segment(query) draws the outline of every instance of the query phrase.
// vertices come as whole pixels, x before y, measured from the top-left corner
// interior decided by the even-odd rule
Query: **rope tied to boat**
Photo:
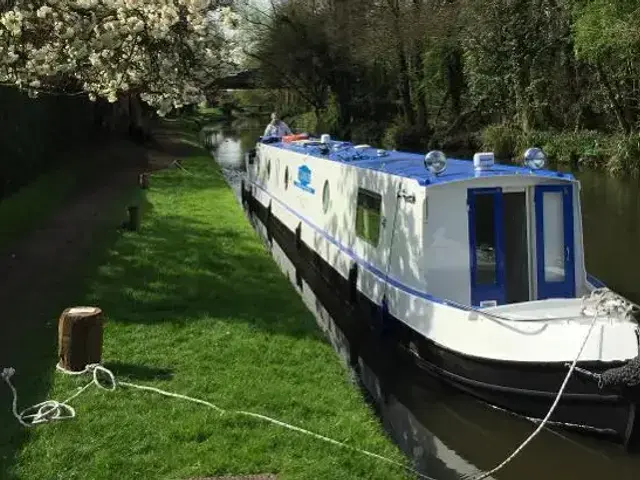
[[[636,321],[637,315],[640,309],[636,304],[605,288],[593,290],[591,297],[584,300],[582,313],[586,315],[589,310],[595,311],[597,315],[608,315],[617,318],[630,321]],[[617,387],[634,390],[640,386],[640,350],[638,355],[621,366],[608,369],[601,373],[592,372],[585,368],[575,367],[578,373],[597,382],[600,390],[606,387]]]
[[[581,314],[585,316],[592,316],[589,328],[582,342],[580,349],[571,364],[552,405],[544,418],[533,432],[502,462],[490,470],[471,477],[466,475],[465,479],[474,480],[482,480],[498,472],[519,455],[519,454],[540,432],[546,426],[554,412],[561,398],[574,371],[579,371],[577,364],[596,324],[599,318],[606,315],[628,320],[637,306],[621,296],[607,288],[594,289],[594,290],[582,297],[582,305]]]

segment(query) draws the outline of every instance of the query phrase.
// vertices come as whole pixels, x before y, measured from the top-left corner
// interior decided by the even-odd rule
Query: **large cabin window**
[[[356,220],[356,233],[358,237],[366,241],[374,246],[378,245],[380,234],[381,212],[381,196],[378,194],[365,189],[358,189],[357,199]]]

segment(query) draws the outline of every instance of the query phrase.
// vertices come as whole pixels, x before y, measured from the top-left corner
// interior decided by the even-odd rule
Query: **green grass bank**
[[[182,164],[189,172],[174,168],[157,172],[150,178],[150,187],[142,201],[144,215],[141,231],[123,233],[105,254],[88,256],[100,268],[85,277],[86,293],[74,299],[73,304],[95,304],[106,313],[102,362],[120,379],[204,399],[228,410],[245,410],[267,415],[352,445],[404,462],[401,452],[387,437],[359,391],[348,380],[342,364],[291,285],[266,252],[214,162],[204,149],[183,144]],[[256,419],[226,414],[199,405],[122,387],[110,393],[92,387],[71,403],[78,413],[75,419],[30,429],[25,440],[21,434],[0,432],[0,456],[16,455],[5,474],[9,478],[31,479],[183,479],[204,476],[276,473],[279,479],[390,479],[411,478],[403,469]],[[47,398],[65,399],[88,380],[53,373],[55,352],[48,357]],[[35,387],[18,371],[15,379],[24,401],[40,401],[46,398],[34,398]],[[4,385],[0,397],[5,408],[10,407]],[[173,129],[185,129],[186,122],[171,122]],[[183,136],[193,143],[194,133],[185,131]]]

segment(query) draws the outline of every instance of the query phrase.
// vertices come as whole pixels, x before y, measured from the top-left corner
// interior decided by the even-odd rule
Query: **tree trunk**
[[[416,120],[411,98],[411,90],[409,68],[407,57],[405,50],[405,43],[402,37],[402,28],[400,24],[400,7],[397,0],[389,3],[393,20],[394,29],[397,35],[398,42],[397,49],[399,72],[399,89],[406,122],[413,126]]]
[[[448,93],[450,94],[451,104],[451,109],[454,116],[457,117],[461,114],[462,108],[462,97],[464,86],[464,73],[462,61],[462,53],[460,49],[456,47],[447,57],[447,67],[446,74]]]
[[[425,130],[429,130],[429,121],[425,95],[423,88],[423,79],[422,56],[421,39],[415,39],[413,43],[413,66],[414,80],[412,89],[414,102],[416,109],[416,121],[418,126]],[[418,19],[421,17],[422,4],[421,0],[413,0],[415,18]]]
[[[615,115],[621,129],[627,134],[631,132],[631,126],[626,119],[622,105],[618,101],[615,93],[601,64],[596,64],[596,70],[599,81],[603,87],[611,108]]]
[[[132,140],[137,143],[144,143],[151,139],[151,135],[147,117],[146,119],[143,105],[137,93],[131,93],[128,95],[129,105],[129,135]]]
[[[88,364],[101,362],[103,330],[103,320],[102,309],[95,307],[74,307],[65,309],[59,318],[58,333],[58,351],[59,363],[62,368],[73,371],[82,371]]]
[[[416,118],[411,99],[410,79],[409,78],[408,67],[406,55],[402,46],[398,50],[398,58],[400,70],[399,81],[399,85],[402,102],[406,120],[410,125],[414,125],[416,122]]]

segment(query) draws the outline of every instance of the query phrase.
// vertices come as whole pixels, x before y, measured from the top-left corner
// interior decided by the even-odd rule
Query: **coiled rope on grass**
[[[311,431],[258,413],[240,410],[225,410],[210,402],[200,399],[167,391],[153,387],[121,381],[117,381],[112,371],[99,364],[89,364],[81,371],[76,372],[67,370],[58,364],[55,369],[64,374],[77,376],[92,374],[92,380],[63,402],[48,400],[27,408],[18,412],[18,392],[11,380],[16,370],[12,368],[5,368],[0,374],[2,378],[8,385],[13,394],[12,413],[19,423],[25,427],[32,427],[39,424],[71,419],[76,416],[76,410],[68,403],[80,395],[92,385],[107,391],[115,391],[117,386],[121,386],[155,393],[164,396],[196,403],[210,408],[221,414],[233,414],[246,416],[261,420],[294,431],[307,435],[322,441],[348,449],[406,470],[425,480],[436,480],[400,462],[370,451],[349,445],[345,443]]]

